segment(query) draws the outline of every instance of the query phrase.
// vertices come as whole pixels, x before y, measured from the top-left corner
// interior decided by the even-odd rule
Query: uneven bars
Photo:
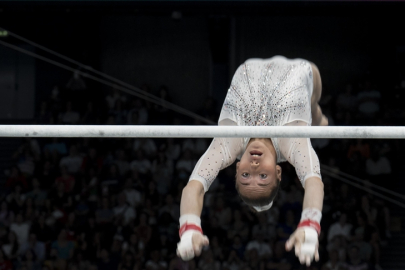
[[[352,139],[356,138],[379,139],[405,139],[405,127],[361,126],[330,126],[326,127],[312,126],[301,126],[297,127],[291,126],[164,126],[140,125],[136,126],[124,125],[22,125],[0,125],[0,137],[91,137],[132,138],[136,137],[161,138],[195,138],[232,137],[267,138],[285,137],[302,138],[348,138]]]

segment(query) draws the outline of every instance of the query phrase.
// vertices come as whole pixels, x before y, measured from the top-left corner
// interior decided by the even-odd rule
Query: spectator
[[[145,263],[145,268],[148,270],[162,270],[167,268],[167,263],[160,258],[161,256],[159,251],[157,250],[153,250],[150,255],[150,259]]]
[[[88,154],[83,158],[83,161],[81,165],[81,168],[84,172],[89,173],[90,169],[94,169],[98,174],[101,170],[104,162],[102,157],[99,154],[98,156],[97,150],[93,147],[92,147],[88,150]]]
[[[148,217],[146,213],[141,213],[140,216],[139,220],[139,224],[134,228],[135,233],[138,235],[139,235],[141,241],[146,245],[148,244],[151,239],[152,235],[152,228],[148,223]]]
[[[231,248],[231,250],[235,251],[237,256],[241,259],[243,259],[245,252],[245,247],[242,242],[241,236],[239,235],[235,235],[233,238]]]
[[[123,193],[125,194],[127,203],[132,207],[136,208],[137,207],[142,203],[142,194],[137,190],[133,188],[133,182],[131,178],[128,178],[125,183]]]
[[[131,270],[134,268],[135,264],[135,262],[133,254],[129,252],[126,252],[123,256],[123,261],[119,264],[118,269],[118,270],[122,270],[126,269]]]
[[[97,269],[100,270],[106,270],[117,269],[117,262],[113,261],[110,257],[108,250],[104,248],[100,251],[100,255],[98,257],[99,259],[97,265]]]
[[[199,157],[200,156],[206,151],[208,145],[207,144],[205,139],[200,139],[202,138],[197,139],[193,139],[189,138],[184,140],[182,146],[182,150],[183,152],[187,151],[191,151],[193,154],[194,155]]]
[[[48,151],[51,153],[53,153],[55,150],[58,154],[63,155],[67,154],[67,148],[65,143],[63,142],[59,142],[59,139],[55,137],[56,138],[52,138],[52,142],[45,145],[44,147],[44,151]]]
[[[127,100],[126,96],[122,95],[120,91],[116,88],[114,88],[109,95],[107,95],[105,99],[107,104],[108,109],[113,109],[115,105],[118,100],[122,102],[123,103],[125,103]]]
[[[259,256],[259,250],[256,248],[252,248],[254,249],[247,250],[246,259],[246,265],[243,269],[259,270],[259,269],[263,268],[263,264],[262,261]]]
[[[114,119],[115,124],[122,125],[126,123],[127,121],[127,111],[124,109],[123,104],[120,100],[117,100],[115,103],[114,107],[111,109],[110,108],[109,115],[115,118]]]
[[[56,168],[57,168],[59,172],[59,167],[53,167],[53,165],[51,161],[45,161],[43,164],[43,165],[39,171],[36,175],[40,182],[42,187],[47,189],[54,186],[55,180],[57,176],[56,172],[57,172]]]
[[[231,225],[227,231],[227,234],[228,240],[234,239],[236,235],[242,239],[240,240],[244,242],[248,241],[248,240],[250,233],[249,227],[247,223],[242,219],[242,214],[239,209],[235,209],[234,211],[233,209],[233,221],[232,219]],[[268,236],[266,234],[262,234],[266,236]],[[257,231],[252,231],[254,232],[258,231],[256,230]]]
[[[16,213],[21,211],[23,207],[26,197],[26,196],[23,192],[22,194],[22,189],[20,185],[16,185],[14,188],[14,191],[6,197],[6,201],[8,202],[9,208],[12,212]]]
[[[10,224],[14,219],[14,214],[11,210],[10,212],[8,205],[6,201],[2,201],[1,203],[0,214],[0,226],[4,226],[8,227]]]
[[[47,199],[47,192],[42,189],[41,190],[40,183],[37,178],[33,178],[32,181],[32,190],[26,194],[26,198],[28,199],[32,199],[35,206],[39,209],[45,204],[45,200]]]
[[[295,231],[296,225],[294,214],[295,213],[291,210],[288,210],[286,214],[285,221],[286,222],[280,222],[277,227],[277,232],[278,240],[286,241],[293,232]]]
[[[285,242],[281,241],[278,241],[275,245],[275,250],[274,255],[270,260],[270,261],[266,263],[266,269],[271,270],[289,270],[293,267],[291,263],[290,264],[291,259],[287,258],[285,252]]]
[[[165,154],[168,159],[172,161],[177,160],[179,157],[181,152],[181,148],[179,144],[176,143],[174,138],[168,138],[165,145]]]
[[[28,241],[22,244],[20,250],[20,254],[22,255],[26,254],[27,251],[32,251],[34,256],[36,257],[35,261],[42,261],[45,259],[46,251],[45,243],[42,242],[37,240],[37,237],[35,233],[30,233]]]
[[[122,178],[119,174],[118,168],[116,164],[111,164],[107,173],[103,178],[101,182],[102,192],[103,196],[108,196],[115,193],[119,190]]]
[[[72,241],[67,240],[67,231],[63,229],[59,232],[57,240],[52,243],[51,248],[51,249],[56,251],[57,258],[60,259],[67,260],[72,258],[74,253],[74,242]]]
[[[67,102],[66,104],[66,108],[65,112],[60,114],[59,116],[59,120],[64,124],[76,124],[79,122],[80,118],[80,114],[77,112],[73,110],[73,107],[72,102]]]
[[[380,109],[380,104],[379,106],[381,96],[380,92],[378,90],[374,90],[370,82],[367,81],[364,86],[364,89],[360,92],[358,93],[357,97],[359,106],[358,109],[360,113],[364,116],[369,118],[374,116]]]
[[[19,244],[18,239],[15,232],[12,230],[10,230],[9,234],[8,232],[7,240],[6,244],[2,245],[1,250],[2,250],[1,254],[3,257],[3,259],[7,258],[13,262],[17,260],[19,254],[18,253],[20,245]],[[1,255],[0,257],[1,259]]]
[[[242,259],[238,256],[236,251],[235,250],[231,250],[227,259],[227,260],[222,263],[222,269],[235,270],[239,270],[241,266],[243,263]]]
[[[200,259],[198,263],[198,269],[205,270],[220,270],[220,266],[221,266],[219,261],[215,260],[213,253],[211,250],[205,250],[207,251],[203,251]]]
[[[26,268],[28,270],[39,270],[41,269],[41,265],[40,264],[37,260],[37,258],[35,254],[32,250],[29,249],[25,251],[21,261],[20,260],[18,269],[22,269]]]
[[[224,243],[224,242],[226,238],[226,231],[222,228],[219,226],[218,219],[215,215],[211,215],[209,221],[209,223],[207,227],[204,232],[205,232],[209,239],[214,236],[217,236],[220,243]]]
[[[47,244],[49,243],[53,235],[53,230],[50,226],[46,224],[45,216],[44,214],[40,214],[38,218],[33,224],[31,227],[31,234],[32,234],[36,235],[37,241]]]
[[[61,159],[60,164],[59,163],[60,167],[66,166],[67,172],[71,174],[75,174],[79,172],[79,170],[81,167],[83,162],[83,158],[79,153],[76,146],[74,145],[70,146],[69,155]]]
[[[85,81],[81,78],[79,69],[78,71],[77,69],[76,71],[74,71],[73,75],[68,82],[66,86],[66,89],[68,89],[72,91],[80,91],[87,89],[87,87]]]
[[[183,154],[181,158],[177,161],[176,166],[176,174],[178,178],[183,179],[187,179],[187,178],[191,173],[193,170],[196,163],[195,161],[192,157],[191,151],[187,150],[183,153]]]
[[[329,253],[329,260],[322,266],[322,270],[343,270],[346,268],[344,262],[343,264],[340,260],[339,262],[339,254],[337,250],[331,250]]]
[[[368,270],[369,268],[369,267],[366,262],[365,262],[360,258],[359,249],[357,246],[351,246],[348,253],[349,257],[349,260],[346,266],[347,270]]]
[[[67,193],[66,192],[65,184],[62,182],[58,182],[56,185],[56,191],[54,195],[50,198],[53,206],[57,209],[62,209],[67,210],[71,208],[73,204],[72,197]]]
[[[123,224],[126,225],[132,222],[136,217],[136,213],[134,209],[130,206],[128,205],[126,201],[126,197],[124,193],[121,193],[118,197],[117,202],[118,200],[117,206],[113,208],[114,216],[117,219],[121,219],[123,220]]]
[[[146,153],[148,158],[151,158],[155,156],[157,149],[155,142],[151,139],[147,138],[138,138],[140,139],[135,139],[133,144],[133,148],[132,148],[134,152],[139,153],[139,150],[142,150],[143,155],[144,154]]]
[[[166,158],[165,154],[163,151],[159,151],[155,160],[153,161],[151,171],[153,176],[153,180],[160,183],[157,187],[158,192],[162,195],[167,194],[172,184],[173,167],[173,163],[172,160]]]
[[[13,156],[16,161],[18,167],[21,172],[24,176],[28,177],[32,176],[35,170],[35,164],[36,160],[32,152],[28,147],[24,147],[21,151],[17,151]]]
[[[353,95],[353,88],[352,84],[347,84],[345,90],[345,91],[338,95],[338,97],[336,101],[336,106],[339,111],[347,112],[354,112],[356,109],[357,104],[357,100],[356,96]]]
[[[86,111],[82,117],[81,122],[84,124],[90,125],[92,124],[96,124],[99,122],[99,118],[97,112],[95,111],[93,101],[92,103],[91,101],[87,103]]]
[[[115,214],[113,210],[109,207],[109,201],[108,197],[103,197],[102,200],[101,204],[101,208],[97,209],[95,214],[96,218],[96,223],[102,226],[102,229],[104,226],[102,225],[110,225],[113,221],[114,216]]]
[[[269,241],[272,240],[274,240],[276,237],[276,230],[274,225],[268,224],[266,218],[267,218],[266,215],[259,215],[258,218],[258,224],[254,225],[252,229],[252,233],[253,235],[258,234],[264,235],[265,239]]]
[[[272,255],[272,251],[270,246],[268,243],[264,242],[264,235],[260,234],[262,233],[258,233],[254,235],[253,236],[253,240],[249,241],[246,247],[246,251],[249,252],[253,250],[256,250],[260,259],[266,259]]]
[[[375,222],[377,215],[377,209],[370,205],[370,203],[368,197],[365,195],[364,194],[361,198],[361,209],[362,213],[366,216],[368,224],[375,224]]]
[[[363,160],[364,159],[368,159],[370,156],[370,148],[369,144],[362,139],[356,139],[355,142],[350,145],[347,156],[350,160],[352,158],[355,153],[359,153]]]
[[[213,208],[213,213],[217,218],[220,227],[224,229],[228,229],[230,225],[232,218],[232,211],[230,207],[225,204],[225,202],[221,196],[220,196],[216,198],[214,207]]]
[[[38,124],[50,124],[50,123],[52,116],[52,115],[48,109],[48,105],[46,101],[42,101],[40,105],[40,109],[39,110],[36,114],[35,119]]]
[[[127,123],[129,124],[133,124],[135,123],[139,125],[143,125],[147,124],[148,120],[148,113],[147,109],[143,106],[142,101],[139,99],[134,99],[131,103],[131,107],[132,109],[128,112],[128,116]],[[134,119],[134,115],[136,115],[136,119]]]
[[[210,248],[213,254],[215,260],[217,260],[220,262],[224,261],[225,257],[223,249],[220,244],[218,240],[218,237],[214,236],[210,241]]]
[[[327,237],[328,241],[330,241],[336,236],[343,236],[347,239],[349,238],[351,229],[352,229],[352,225],[348,223],[347,222],[347,215],[346,213],[342,213],[340,216],[339,221],[332,224],[328,232],[328,236]]]
[[[10,260],[9,261],[3,249],[0,249],[0,269],[5,270],[11,270],[13,269],[13,265]]]
[[[71,193],[73,190],[76,182],[74,177],[68,173],[67,167],[66,166],[62,166],[60,169],[61,174],[62,175],[55,179],[55,185],[57,185],[61,182],[64,186],[66,194],[67,193]]]
[[[129,252],[136,255],[136,258],[135,258],[139,263],[143,258],[143,253],[145,246],[145,244],[139,238],[137,234],[136,233],[132,233],[129,238],[125,241],[124,241],[122,249],[123,249],[123,252]]]
[[[124,176],[125,175],[126,175],[130,168],[129,162],[127,160],[126,155],[124,150],[120,150],[116,151],[116,159],[112,162],[117,165],[120,175]]]
[[[137,158],[133,161],[130,164],[130,166],[131,170],[135,170],[139,172],[141,175],[145,176],[149,174],[150,174],[152,165],[151,164],[149,160],[144,156],[143,151],[139,150],[137,152]]]
[[[29,232],[31,225],[30,223],[24,220],[23,214],[20,213],[16,215],[16,219],[15,222],[11,223],[10,228],[11,231],[15,232],[15,233],[17,237],[18,243],[20,246],[26,242],[28,240]]]
[[[13,189],[17,185],[19,185],[23,187],[23,189],[27,189],[28,188],[28,184],[26,180],[26,178],[21,172],[21,171],[18,166],[12,166],[11,169],[10,175],[5,184],[6,188]]]
[[[167,194],[165,200],[165,204],[159,211],[159,215],[162,215],[162,213],[169,213],[174,220],[178,220],[180,216],[180,206],[176,203],[174,202],[173,197],[171,194]]]
[[[391,164],[389,160],[382,154],[376,149],[376,150],[372,151],[371,157],[366,160],[366,173],[375,180],[378,180],[378,177],[380,177],[384,175],[387,175],[391,173]]]

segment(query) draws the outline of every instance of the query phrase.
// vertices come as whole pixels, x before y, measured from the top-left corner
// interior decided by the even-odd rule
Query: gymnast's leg
[[[319,70],[315,64],[311,63],[313,74],[313,90],[311,100],[312,121],[312,125],[317,126],[326,126],[328,125],[328,121],[327,117],[323,114],[321,109],[318,103],[321,97],[322,91],[322,83],[320,74]]]

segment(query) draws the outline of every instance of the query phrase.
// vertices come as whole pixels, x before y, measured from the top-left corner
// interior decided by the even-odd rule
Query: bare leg
[[[326,126],[328,125],[328,121],[327,117],[323,114],[321,109],[318,103],[321,97],[322,91],[322,83],[320,74],[318,69],[315,64],[311,63],[313,74],[313,91],[311,99],[312,122],[312,125],[317,126]]]

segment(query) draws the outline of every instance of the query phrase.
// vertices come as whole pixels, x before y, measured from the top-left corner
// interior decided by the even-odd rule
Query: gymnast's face
[[[251,139],[241,159],[237,164],[236,184],[240,194],[246,197],[256,197],[270,195],[271,191],[276,187],[277,181],[281,181],[281,167],[276,164],[276,153],[273,145],[270,139]]]

